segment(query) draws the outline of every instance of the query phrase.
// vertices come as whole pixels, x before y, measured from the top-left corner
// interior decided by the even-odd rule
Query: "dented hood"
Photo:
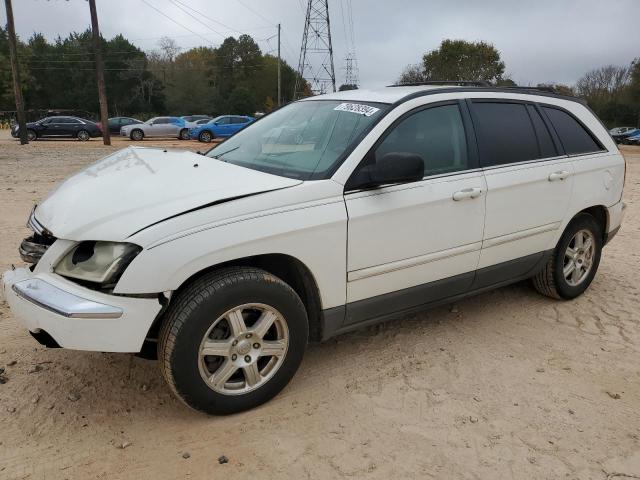
[[[190,211],[238,198],[297,185],[301,181],[273,175],[237,166],[189,152],[137,147],[129,147],[106,157],[74,175],[62,183],[36,208],[35,215],[39,223],[57,237],[72,240],[91,240],[122,241],[135,232],[148,226]]]

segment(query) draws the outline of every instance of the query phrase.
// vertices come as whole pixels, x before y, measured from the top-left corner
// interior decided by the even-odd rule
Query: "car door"
[[[77,133],[82,129],[90,131],[90,127],[77,119],[69,117],[67,117],[65,121],[66,125],[66,131],[65,135],[76,137]]]
[[[68,129],[68,124],[65,117],[54,117],[46,126],[46,136],[64,136],[69,134]]]
[[[453,101],[424,106],[403,115],[391,125],[366,156],[358,168],[378,161],[387,153],[410,153],[420,155],[425,164],[424,178],[419,182],[384,186],[374,189],[350,190],[348,181],[345,196],[348,218],[347,275],[347,325],[463,293],[471,287],[480,254],[484,222],[486,185],[483,174],[477,163],[477,152],[473,138],[470,121],[464,102]]]
[[[149,132],[147,136],[155,137],[167,135],[167,125],[170,120],[166,117],[158,117],[153,120],[153,125],[150,125],[148,129]]]
[[[216,136],[221,136],[225,137],[230,136],[231,132],[231,116],[223,116],[217,121],[215,126]]]
[[[232,118],[232,122],[230,126],[230,135],[234,134],[238,131],[245,126],[246,120],[244,117],[239,117],[235,116],[233,117]]]
[[[527,275],[539,262],[557,234],[570,203],[574,169],[571,160],[562,154],[556,138],[541,114],[538,106],[532,103],[497,99],[473,99],[469,103],[477,138],[481,164],[487,181],[486,218],[479,269],[474,288],[480,288],[518,277]]]

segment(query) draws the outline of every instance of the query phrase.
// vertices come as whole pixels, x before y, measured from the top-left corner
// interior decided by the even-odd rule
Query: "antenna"
[[[329,15],[328,0],[308,0],[304,32],[303,34],[294,94],[294,100],[305,96],[302,78],[308,82],[314,95],[326,93],[330,91],[336,92],[334,67]]]

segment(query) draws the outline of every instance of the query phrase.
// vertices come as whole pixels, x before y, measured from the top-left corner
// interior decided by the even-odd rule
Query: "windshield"
[[[248,126],[226,141],[207,152],[207,156],[220,159],[237,165],[286,177],[306,180],[328,178],[350,145],[363,134],[367,127],[373,124],[382,114],[387,105],[370,103],[352,103],[329,100],[313,100],[293,103]]]

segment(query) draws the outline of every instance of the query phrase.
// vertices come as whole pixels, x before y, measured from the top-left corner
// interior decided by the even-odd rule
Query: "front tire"
[[[200,142],[209,143],[213,140],[213,136],[211,133],[211,132],[204,130],[206,131],[202,131],[199,136],[199,140]]]
[[[574,218],[566,228],[552,256],[540,272],[532,279],[534,287],[542,294],[552,298],[569,300],[581,295],[590,285],[596,273],[600,261],[603,243],[603,235],[602,228],[593,216],[586,213],[581,213]]]
[[[189,138],[190,138],[188,129],[185,128],[181,130],[179,134],[179,139],[182,140],[189,140]]]
[[[36,132],[34,130],[30,129],[28,129],[27,132],[27,137],[28,141],[33,141],[37,140],[38,137]]]
[[[134,129],[130,134],[130,139],[135,141],[139,141],[143,140],[144,136],[144,134],[142,130],[138,129]]]
[[[282,390],[294,375],[302,360],[308,339],[308,325],[307,314],[301,300],[292,288],[280,279],[263,270],[249,267],[233,267],[205,274],[191,283],[178,294],[169,307],[161,329],[158,351],[160,369],[173,392],[188,406],[205,413],[218,415],[231,414],[255,407],[269,400]]]

